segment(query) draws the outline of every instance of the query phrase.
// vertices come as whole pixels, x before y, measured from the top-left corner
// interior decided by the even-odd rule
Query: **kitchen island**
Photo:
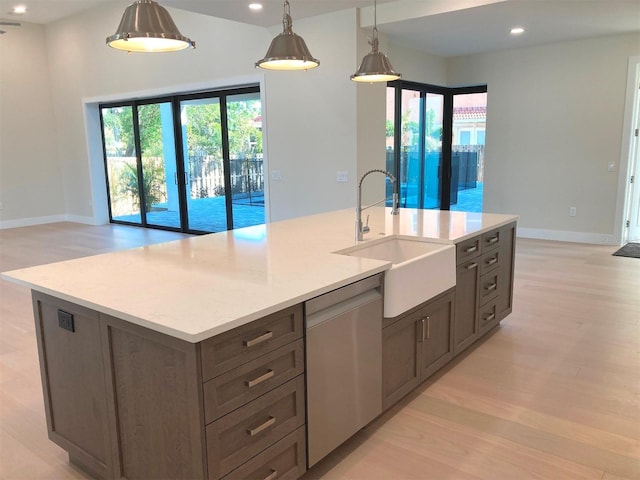
[[[32,287],[50,437],[69,452],[70,460],[96,477],[231,478],[252,477],[274,457],[283,467],[265,467],[263,478],[294,478],[306,469],[305,452],[303,302],[312,298],[386,271],[391,266],[389,262],[332,253],[355,245],[353,210],[345,210],[103,255],[4,273],[5,278]],[[393,217],[386,208],[370,209],[368,241],[392,235],[460,246],[514,224],[516,216],[404,209]],[[282,363],[277,376],[263,366],[266,360]],[[281,412],[254,423],[273,404]],[[252,383],[252,393],[232,393],[246,383]],[[245,353],[248,342],[255,350]],[[235,381],[243,375],[251,379]]]

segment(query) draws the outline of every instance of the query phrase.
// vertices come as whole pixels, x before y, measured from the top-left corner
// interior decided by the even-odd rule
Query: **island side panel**
[[[109,386],[112,448],[114,465],[121,476],[130,480],[147,478],[178,478],[201,479],[207,478],[206,456],[199,345],[186,342],[140,327],[110,316],[101,314],[104,355]]]
[[[70,461],[93,477],[104,478],[109,476],[109,455],[108,420],[99,319],[97,312],[32,290],[33,306],[48,433],[50,439],[69,453]]]

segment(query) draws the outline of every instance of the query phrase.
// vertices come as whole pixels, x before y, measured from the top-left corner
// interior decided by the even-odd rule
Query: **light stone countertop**
[[[355,212],[348,209],[154,245],[2,273],[2,278],[115,317],[194,343],[388,269],[392,265],[387,262],[332,253],[355,245]],[[401,209],[399,215],[391,216],[389,208],[375,207],[363,211],[363,223],[369,217],[370,233],[365,234],[365,242],[393,235],[451,244],[517,220],[518,216],[431,210]]]

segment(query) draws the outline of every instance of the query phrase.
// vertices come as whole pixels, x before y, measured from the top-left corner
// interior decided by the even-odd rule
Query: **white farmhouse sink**
[[[447,290],[455,286],[456,271],[455,250],[455,245],[451,245],[393,237],[389,237],[382,240],[358,245],[335,253],[346,255],[392,262],[391,268],[386,271],[384,283],[384,316],[388,318],[397,316]]]

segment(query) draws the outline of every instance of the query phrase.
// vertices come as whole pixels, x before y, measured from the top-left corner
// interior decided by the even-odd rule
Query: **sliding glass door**
[[[233,224],[234,228],[264,223],[264,181],[261,103],[259,93],[255,92],[226,98],[228,142],[229,146],[229,162],[231,202]]]
[[[260,94],[257,86],[242,89],[126,102],[101,106],[102,127],[111,219],[112,222],[198,233],[213,232],[264,223],[264,182],[262,156],[262,123]]]
[[[228,225],[226,204],[225,171],[223,160],[223,152],[220,100],[218,97],[186,100],[180,101],[180,113],[182,133],[182,154],[186,195],[186,211],[189,230],[216,232],[226,230]]]
[[[387,168],[400,179],[400,205],[409,208],[478,211],[482,210],[482,181],[477,180],[482,173],[482,156],[484,149],[484,116],[486,112],[486,86],[457,89],[399,81],[390,83],[387,92]],[[460,106],[473,103],[473,108],[463,112]],[[468,143],[463,146],[456,144],[456,134],[458,142],[464,141]],[[474,106],[484,100],[484,108]],[[469,121],[471,111],[474,115],[473,122]],[[478,99],[474,95],[485,96]],[[456,116],[456,111],[461,111],[460,115]],[[459,128],[454,132],[454,126]]]
[[[477,93],[454,93],[453,98],[452,127],[452,173],[450,186],[451,190],[451,210],[460,211],[481,211],[483,202],[484,162],[486,127],[486,117],[487,95],[486,91]]]
[[[140,144],[140,153],[142,168],[142,182],[143,200],[145,207],[146,225],[180,229],[180,206],[176,167],[176,154],[171,102],[142,104],[137,107]]]

